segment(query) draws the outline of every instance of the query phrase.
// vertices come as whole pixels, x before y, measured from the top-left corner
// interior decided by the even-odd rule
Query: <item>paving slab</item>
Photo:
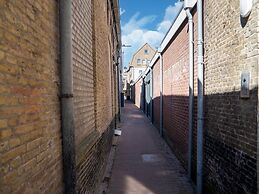
[[[118,143],[114,161],[110,183],[109,182],[108,194],[189,194],[193,193],[191,185],[188,181],[185,171],[178,160],[172,153],[170,149],[164,141],[159,135],[158,130],[151,124],[149,120],[134,104],[127,102],[123,111],[123,116],[121,126],[122,133],[118,140]]]

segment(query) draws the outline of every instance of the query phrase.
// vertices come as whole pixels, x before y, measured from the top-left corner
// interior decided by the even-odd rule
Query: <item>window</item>
[[[147,60],[147,64],[150,64],[151,61],[149,60]]]
[[[148,50],[146,48],[144,51],[145,54],[148,54]]]
[[[143,71],[141,70],[139,70],[139,74],[142,74]]]
[[[145,65],[146,65],[146,60],[142,60],[142,64]]]
[[[137,64],[140,65],[141,63],[141,59],[137,59]]]

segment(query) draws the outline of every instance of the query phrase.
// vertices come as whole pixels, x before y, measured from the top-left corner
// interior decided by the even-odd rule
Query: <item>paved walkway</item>
[[[108,192],[110,194],[187,194],[192,193],[192,188],[188,182],[183,168],[159,135],[157,131],[146,117],[136,106],[131,103],[126,103],[123,111],[124,113],[122,124],[122,135],[119,139],[119,143],[117,149]]]

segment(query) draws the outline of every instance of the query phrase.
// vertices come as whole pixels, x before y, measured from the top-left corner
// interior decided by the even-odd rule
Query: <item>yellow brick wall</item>
[[[12,1],[5,1],[1,0],[0,3],[0,193],[62,193],[63,186],[62,181],[62,158],[60,122],[59,85],[59,58],[58,15],[58,5],[56,1],[32,1],[28,0],[20,1],[16,0]]]
[[[111,146],[111,140],[116,121],[116,114],[118,114],[118,104],[116,67],[113,61],[113,56],[116,52],[117,40],[114,41],[113,28],[114,24],[111,6],[111,1],[93,0],[73,0],[73,27],[72,31],[73,37],[73,73],[75,118],[76,152],[76,187],[77,193],[96,193],[99,185],[102,179],[109,150]]]
[[[114,102],[114,93],[115,95],[114,86],[114,66],[112,57],[115,51],[113,49],[113,38],[111,32],[112,21],[112,17],[111,13],[107,13],[108,9],[110,9],[108,4],[100,0],[96,0],[94,5],[95,29],[95,33],[94,37],[95,41],[95,58],[96,78],[95,76],[96,82],[96,102],[97,108],[96,106],[97,122],[97,130],[101,133],[105,131],[112,122],[115,115],[114,110],[115,103]],[[102,17],[99,16],[102,15]]]
[[[0,1],[0,192],[5,194],[12,193],[63,193],[62,142],[59,92],[60,88],[59,31],[59,6],[57,1],[35,1],[25,0],[23,1]],[[76,162],[75,166],[76,180],[76,193],[95,193],[102,179],[109,150],[118,114],[118,93],[117,74],[115,62],[118,44],[117,35],[114,29],[115,23],[112,10],[118,15],[118,10],[111,9],[111,1],[79,0],[72,0],[72,51],[74,107],[75,141],[75,150]]]

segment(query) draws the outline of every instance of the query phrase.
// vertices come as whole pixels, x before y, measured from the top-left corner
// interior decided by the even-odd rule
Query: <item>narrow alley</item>
[[[138,193],[149,194],[188,194],[193,192],[190,184],[187,179],[185,171],[179,162],[170,150],[168,146],[159,135],[157,129],[153,126],[145,115],[131,102],[127,102],[123,113],[122,128],[122,134],[119,140],[118,147],[117,149],[110,183],[109,194],[134,194]]]
[[[259,194],[259,12],[259,0],[84,0],[0,0],[0,194],[207,194]]]

